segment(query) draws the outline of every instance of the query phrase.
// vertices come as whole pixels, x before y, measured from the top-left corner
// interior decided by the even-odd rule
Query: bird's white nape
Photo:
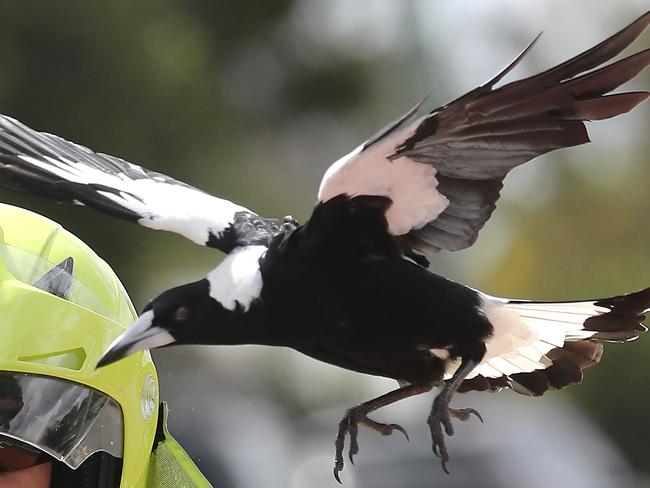
[[[267,250],[267,246],[258,245],[238,248],[232,251],[207,277],[210,287],[209,294],[225,308],[234,311],[238,305],[245,311],[249,309],[253,301],[259,297],[263,284],[259,261]]]

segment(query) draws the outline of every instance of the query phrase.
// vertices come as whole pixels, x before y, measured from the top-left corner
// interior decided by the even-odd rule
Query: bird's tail
[[[582,378],[582,370],[599,362],[603,352],[603,342],[624,342],[636,339],[646,328],[642,323],[645,319],[644,313],[650,309],[650,287],[636,292],[609,298],[574,302],[539,302],[485,298],[483,310],[494,326],[494,337],[486,344],[487,350],[484,360],[462,386],[461,391],[478,390],[492,390],[509,387],[518,392],[530,395],[540,395],[550,388],[558,389],[580,382]]]

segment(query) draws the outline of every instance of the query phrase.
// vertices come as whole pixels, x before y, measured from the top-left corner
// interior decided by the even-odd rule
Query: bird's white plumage
[[[386,214],[390,232],[394,235],[403,235],[414,229],[419,229],[437,217],[449,204],[447,198],[437,191],[436,169],[432,166],[415,162],[405,157],[392,160],[388,159],[394,152],[396,148],[412,134],[421,121],[420,119],[407,128],[385,137],[366,148],[362,145],[330,166],[322,179],[318,196],[319,201],[324,202],[343,193],[353,196],[360,195],[388,196],[393,202]]]
[[[244,310],[248,310],[253,301],[259,297],[262,288],[263,282],[260,270],[259,260],[268,249],[264,246],[248,246],[234,249],[207,277],[210,285],[209,295],[231,311],[237,308],[237,303]]]
[[[211,233],[217,237],[232,223],[236,212],[250,210],[224,199],[212,196],[197,189],[167,181],[163,178],[150,177],[141,167],[128,163],[130,170],[142,174],[142,178],[131,178],[124,173],[112,174],[80,162],[70,160],[61,156],[37,158],[19,154],[19,158],[56,176],[72,182],[91,185],[101,185],[117,190],[117,193],[99,189],[98,193],[140,216],[138,223],[148,228],[176,232],[201,245],[205,245]]]
[[[556,303],[510,303],[506,300],[481,294],[482,302],[480,309],[494,327],[493,335],[486,341],[486,352],[482,362],[466,378],[472,378],[478,375],[493,378],[543,369],[552,364],[546,354],[554,348],[561,348],[566,341],[585,339],[595,335],[595,331],[584,330],[584,321],[595,315],[608,312],[607,308],[597,306],[592,302]],[[449,379],[460,364],[460,358],[449,363],[446,369],[445,378]],[[440,358],[440,351],[436,350],[434,354]]]
[[[610,310],[603,307],[598,307],[592,302],[579,302],[577,303],[541,304],[537,303],[523,304],[510,304],[509,308],[517,312],[529,327],[543,327],[548,325],[549,321],[552,321],[558,329],[564,329],[565,340],[576,340],[590,338],[595,332],[575,328],[576,324],[582,324],[588,318],[599,313],[604,313]]]

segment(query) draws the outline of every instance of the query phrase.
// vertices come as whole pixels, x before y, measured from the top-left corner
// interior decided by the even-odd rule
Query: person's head
[[[97,361],[105,349],[137,317],[132,304],[120,282],[109,266],[81,241],[54,222],[26,210],[0,204],[0,488],[27,486],[103,487],[145,487],[158,418],[158,386],[156,372],[148,352],[144,352],[95,371]]]
[[[27,468],[0,473],[0,488],[50,488],[52,481],[52,462],[48,461],[43,463],[32,466]]]

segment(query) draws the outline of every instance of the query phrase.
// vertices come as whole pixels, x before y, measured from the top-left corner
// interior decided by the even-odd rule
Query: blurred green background
[[[648,1],[592,2],[500,1],[274,0],[244,2],[197,0],[83,2],[44,0],[0,3],[0,111],[30,125],[154,169],[274,217],[290,213],[303,221],[311,211],[320,177],[329,164],[408,108],[433,86],[429,109],[442,104],[485,81],[508,62],[540,30],[546,31],[541,41],[509,79],[534,73],[596,44],[644,12]],[[495,214],[472,250],[433,256],[431,269],[495,295],[560,300],[606,296],[647,286],[650,282],[650,102],[628,115],[590,126],[592,144],[542,157],[510,175]],[[260,486],[332,486],[329,458],[337,422],[345,408],[394,387],[389,381],[361,376],[307,360],[286,349],[193,347],[156,352],[165,397],[172,403],[172,428],[215,485]],[[617,466],[641,486],[650,479],[650,336],[633,344],[608,346],[600,366],[587,371],[583,384],[533,400],[515,398],[511,393],[467,397],[464,402],[498,405],[493,415],[507,417],[510,408],[565,408],[586,421],[620,461]],[[33,209],[55,219],[89,243],[118,272],[139,308],[165,288],[201,277],[223,257],[218,252],[194,246],[183,239],[96,215],[89,209],[63,206],[3,191],[0,200]],[[421,455],[430,466],[417,477],[406,461],[390,466],[400,474],[395,485],[349,466],[343,474],[353,486],[408,486],[455,485],[452,477],[439,478],[439,467],[429,450],[425,424],[427,405],[409,411],[424,448],[362,434],[360,463],[366,449],[396,446],[398,457]],[[313,441],[313,412],[322,412],[325,433]],[[650,88],[648,70],[628,85],[641,90]],[[471,453],[473,435],[487,426],[468,425],[465,452]],[[650,33],[645,33],[628,53],[650,46]],[[313,478],[303,454],[317,451]],[[542,442],[539,432],[523,443],[521,448]],[[451,440],[452,464],[462,440]],[[228,426],[240,427],[242,434],[226,433]],[[512,486],[498,480],[488,486]],[[518,486],[537,486],[529,479]],[[479,469],[475,479],[487,480]],[[542,469],[555,470],[552,461]]]

